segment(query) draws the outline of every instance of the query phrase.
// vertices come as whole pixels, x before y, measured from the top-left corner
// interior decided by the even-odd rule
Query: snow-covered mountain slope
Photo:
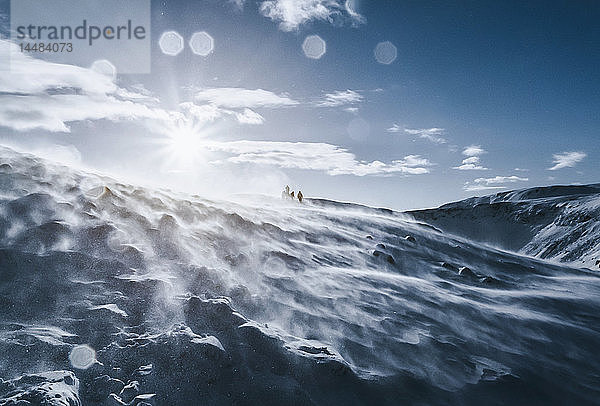
[[[600,269],[600,184],[581,186],[561,186],[543,187],[500,193],[490,196],[474,198],[444,205],[436,209],[413,211],[409,213],[415,218],[436,226],[445,231],[510,250],[537,257],[571,263],[575,266],[585,266],[592,269]]]
[[[36,157],[0,148],[0,378],[0,405],[15,405],[35,391],[50,405],[82,405],[339,404],[594,404],[600,397],[600,276],[595,272],[510,253],[441,232],[406,215],[392,211],[321,201],[296,204],[276,199],[247,199],[243,202],[225,202],[132,186],[44,161]],[[45,396],[57,390],[62,397]]]

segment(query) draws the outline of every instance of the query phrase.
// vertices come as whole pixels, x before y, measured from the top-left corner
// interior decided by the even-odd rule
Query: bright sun
[[[187,123],[180,123],[167,131],[167,137],[161,142],[164,146],[165,151],[170,161],[177,167],[182,169],[190,167],[202,161],[205,150],[203,146],[205,142],[204,135],[199,127],[193,124]]]

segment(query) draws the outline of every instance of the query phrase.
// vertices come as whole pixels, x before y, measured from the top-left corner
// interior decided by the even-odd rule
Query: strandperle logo
[[[150,23],[150,0],[11,0],[10,12],[11,30],[11,41],[17,45],[17,50],[29,56],[60,63],[65,63],[88,67],[99,61],[106,61],[119,73],[150,73],[151,28]]]
[[[51,41],[57,40],[64,41],[70,41],[74,39],[87,40],[89,47],[93,45],[94,41],[101,39],[112,40],[131,40],[133,39],[142,40],[146,39],[146,28],[141,25],[134,26],[131,19],[127,20],[126,24],[122,25],[109,25],[102,27],[90,24],[84,19],[81,25],[74,28],[68,25],[58,26],[42,26],[30,24],[26,26],[18,26],[16,29],[17,35],[17,39],[22,40],[26,39],[42,41],[46,40]]]

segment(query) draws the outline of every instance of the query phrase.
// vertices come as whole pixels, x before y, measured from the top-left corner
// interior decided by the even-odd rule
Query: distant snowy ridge
[[[453,203],[446,204],[436,209],[408,211],[414,218],[436,226],[447,232],[540,258],[556,260],[599,270],[600,250],[600,184],[559,186],[540,187],[500,193],[483,197],[476,197]]]

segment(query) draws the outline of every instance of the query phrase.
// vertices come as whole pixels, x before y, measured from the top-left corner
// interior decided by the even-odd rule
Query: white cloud
[[[477,145],[470,145],[472,146],[465,147],[465,148],[462,153],[463,155],[471,157],[472,156],[479,156],[488,152],[484,150],[481,146]]]
[[[233,4],[238,10],[242,10],[244,6],[245,2],[245,0],[229,0],[229,2]]]
[[[350,89],[345,91],[337,91],[330,93],[325,94],[323,100],[317,102],[317,106],[324,107],[335,107],[358,103],[363,100],[363,96],[359,93]]]
[[[479,164],[480,162],[480,158],[475,156],[474,156],[467,158],[462,161],[463,164]]]
[[[19,51],[14,44],[2,41],[4,45],[9,44],[11,55],[11,70],[0,75],[0,92],[26,95],[40,93],[50,90],[59,90],[80,89],[89,94],[102,95],[117,92],[117,87],[110,77],[91,70],[71,65],[52,63],[39,59],[33,58]]]
[[[573,167],[587,157],[587,154],[583,152],[574,151],[572,152],[565,152],[553,155],[553,162],[555,165],[547,169],[552,171],[568,167]]]
[[[236,117],[239,122],[245,124],[258,125],[264,123],[265,120],[263,116],[248,108],[246,108],[240,113],[236,113]]]
[[[351,17],[356,21],[362,23],[366,22],[366,19],[355,10],[356,2],[358,0],[345,0],[344,4],[345,10],[348,14]]]
[[[89,69],[63,64],[53,63],[33,58],[18,51],[11,43],[11,71],[0,74],[0,126],[8,127],[18,131],[41,129],[53,132],[70,132],[68,123],[77,121],[106,119],[114,121],[138,119],[143,120],[157,120],[170,121],[181,117],[180,113],[167,111],[156,107],[155,100],[144,94],[118,87],[111,78]]]
[[[0,125],[12,128],[18,131],[25,131],[35,129],[41,129],[53,132],[70,132],[69,122],[106,119],[112,121],[135,120],[145,119],[169,121],[178,118],[176,113],[149,107],[143,104],[125,100],[121,100],[109,95],[97,97],[92,97],[81,95],[28,95],[15,97],[0,96]]]
[[[364,18],[353,9],[351,0],[266,0],[261,3],[259,9],[262,15],[280,23],[279,24],[280,29],[284,31],[293,31],[298,29],[302,25],[314,20],[321,21],[326,21],[332,23],[341,19],[350,20],[353,24],[365,22]]]
[[[446,139],[441,136],[444,132],[444,128],[437,128],[433,128],[425,129],[404,129],[404,132],[411,135],[416,135],[422,138],[430,141],[436,143],[447,143]],[[391,128],[392,130],[399,127],[396,125]],[[395,132],[394,130],[389,132]]]
[[[435,127],[426,129],[407,129],[400,126],[400,125],[396,123],[389,127],[386,131],[390,133],[399,133],[404,132],[404,133],[417,136],[435,143],[445,143],[447,142],[445,138],[441,136],[446,131],[442,128]]]
[[[213,163],[222,163],[226,162],[239,164],[270,165],[287,168],[324,171],[330,175],[353,175],[358,176],[377,175],[381,176],[396,174],[414,175],[429,173],[429,168],[432,164],[427,159],[417,155],[408,155],[401,159],[386,163],[377,160],[369,162],[357,160],[354,154],[343,148],[332,144],[320,143],[257,141],[234,141],[230,142],[208,142],[203,145],[208,150],[228,153],[234,156]]]
[[[263,116],[249,108],[246,108],[241,111],[238,111],[222,108],[212,104],[206,104],[200,105],[190,102],[184,102],[179,105],[182,112],[185,112],[185,118],[202,124],[212,122],[220,118],[227,116],[233,116],[239,123],[244,124],[256,125],[263,124],[265,120]]]
[[[461,165],[454,167],[453,168],[453,169],[462,170],[487,170],[489,169],[481,165],[481,159],[477,156],[472,156],[463,160]]]
[[[184,102],[179,105],[181,110],[186,113],[186,117],[193,119],[198,122],[203,123],[212,122],[224,115],[224,111],[216,106],[212,105],[198,105],[194,103],[190,102]]]
[[[528,178],[524,178],[513,175],[511,176],[496,176],[492,178],[478,178],[473,181],[477,183],[489,185],[498,184],[510,183],[521,182],[525,182],[529,180]]]
[[[190,102],[181,103],[178,110],[167,110],[159,107],[159,101],[140,85],[134,85],[127,89],[117,86],[112,78],[92,70],[71,65],[54,63],[33,58],[16,50],[14,44],[2,42],[13,47],[12,70],[0,75],[0,125],[19,131],[38,129],[54,132],[70,132],[70,123],[87,120],[136,121],[154,130],[164,131],[185,122],[192,122],[200,125],[229,117],[242,124],[258,125],[265,121],[263,116],[250,108],[257,107],[273,108],[298,104],[293,99],[261,89],[253,90],[238,88],[205,89],[197,95],[196,100],[206,102],[202,104]]]
[[[483,166],[474,164],[461,164],[461,165],[454,167],[453,168],[453,169],[462,170],[480,170],[485,171],[483,170],[488,170],[490,169]]]
[[[472,185],[467,182],[464,186],[463,189],[466,191],[470,192],[474,191],[495,190],[499,190],[506,189],[506,187],[504,186],[494,186],[476,185]]]
[[[211,88],[203,89],[197,92],[193,98],[197,101],[210,103],[221,107],[232,108],[246,108],[267,107],[271,108],[298,105],[298,102],[285,95],[278,95],[272,92],[266,90],[260,89],[230,88],[225,87],[221,88]]]
[[[478,178],[471,182],[466,182],[463,188],[466,191],[476,191],[489,190],[506,189],[506,186],[502,186],[507,183],[526,182],[530,179],[517,176],[513,175],[511,176],[497,176],[490,178]]]
[[[388,128],[386,131],[390,133],[398,133],[403,131],[403,129],[400,125],[396,124],[393,124],[392,127]]]
[[[464,148],[462,152],[463,155],[467,156],[467,158],[463,159],[461,165],[452,168],[454,169],[461,170],[489,170],[481,164],[481,160],[480,155],[487,153],[481,146],[477,145],[471,145]]]

